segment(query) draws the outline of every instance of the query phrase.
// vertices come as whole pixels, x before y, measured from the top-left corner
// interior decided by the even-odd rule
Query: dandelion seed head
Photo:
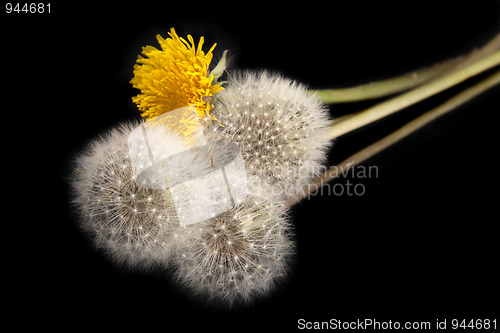
[[[247,73],[231,77],[225,90],[219,93],[213,113],[219,120],[221,124],[231,123],[232,126],[218,127],[216,131],[209,131],[206,138],[210,141],[227,141],[235,143],[240,147],[249,174],[257,176],[265,183],[275,185],[283,190],[282,197],[286,198],[296,195],[310,182],[312,178],[320,173],[331,143],[328,137],[328,130],[331,124],[327,108],[316,98],[307,94],[304,86],[278,75],[272,75],[267,72]]]
[[[111,130],[107,135],[95,140],[89,144],[86,150],[77,157],[76,164],[71,181],[73,193],[73,203],[79,213],[80,226],[92,237],[96,248],[104,251],[115,262],[131,268],[147,268],[169,262],[171,244],[169,240],[171,227],[169,217],[175,213],[170,201],[166,199],[164,190],[155,190],[140,188],[135,181],[128,153],[127,139],[129,134],[138,124],[131,122]]]
[[[290,238],[290,226],[280,206],[259,198],[249,197],[228,211],[208,221],[201,223],[196,229],[187,227],[179,237],[183,239],[178,241],[173,261],[176,267],[175,280],[192,294],[214,303],[230,306],[254,301],[260,297],[267,295],[287,274],[288,260],[293,251],[293,245]]]

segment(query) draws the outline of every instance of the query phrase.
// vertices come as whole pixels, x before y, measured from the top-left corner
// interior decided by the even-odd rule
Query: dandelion
[[[105,250],[113,260],[131,267],[149,268],[158,265],[173,265],[176,281],[193,295],[229,306],[251,302],[270,293],[287,274],[294,248],[286,208],[304,196],[303,189],[309,183],[320,185],[339,174],[332,171],[312,181],[320,172],[332,139],[389,115],[499,64],[498,36],[480,50],[471,54],[453,71],[431,69],[422,82],[443,72],[437,79],[368,109],[345,117],[332,127],[326,107],[303,86],[291,80],[267,72],[247,73],[231,76],[225,90],[217,80],[225,70],[225,54],[217,66],[209,73],[215,43],[206,54],[202,49],[204,41],[203,36],[196,47],[193,37],[180,38],[172,28],[167,39],[157,36],[161,49],[146,45],[137,61],[131,82],[140,92],[133,100],[147,121],[135,135],[130,134],[139,124],[127,123],[90,144],[86,152],[78,157],[72,183],[75,205],[80,214],[82,228],[92,234],[96,247]],[[340,168],[352,167],[384,149],[467,100],[500,82],[499,72],[342,162]],[[348,100],[385,95],[413,87],[415,83],[413,74],[411,79],[396,79],[398,83],[405,82],[404,88],[391,79],[382,84],[315,92],[329,103]],[[176,115],[172,110],[195,110],[195,119]],[[209,118],[218,122],[200,122],[198,118]]]
[[[225,127],[214,127],[206,133],[208,141],[226,141],[236,143],[241,149],[248,174],[260,177],[261,181],[275,185],[275,191],[279,190],[284,198],[294,196],[319,173],[326,158],[326,153],[331,145],[328,132],[331,124],[328,111],[324,105],[316,98],[307,94],[304,86],[278,75],[272,75],[267,72],[247,73],[231,77],[225,90],[219,94],[213,112]]]
[[[248,303],[268,294],[286,275],[293,248],[283,200],[276,200],[276,186],[287,186],[278,196],[292,195],[315,175],[313,171],[323,162],[329,143],[326,132],[330,124],[327,110],[317,99],[308,95],[303,86],[282,77],[264,72],[232,76],[226,91],[215,81],[223,72],[226,61],[221,61],[212,73],[208,72],[214,46],[206,53],[202,52],[203,37],[197,47],[192,37],[180,38],[172,28],[167,39],[157,36],[161,49],[146,46],[134,69],[133,86],[142,92],[132,99],[148,122],[141,125],[130,123],[112,131],[105,137],[93,142],[87,152],[77,159],[77,167],[72,184],[75,195],[74,201],[81,214],[82,227],[92,234],[97,247],[104,250],[116,261],[132,267],[148,267],[173,264],[176,281],[195,295],[228,305]],[[239,157],[244,159],[242,180],[251,184],[247,191],[246,183],[236,187],[233,175],[222,174],[226,184],[191,180],[210,174],[223,167],[231,171]],[[176,119],[174,110],[194,108],[199,117],[209,116],[220,123],[192,121],[184,117]],[[200,125],[208,147],[184,147],[183,138],[197,132]],[[229,206],[203,219],[192,219],[207,210],[206,206]],[[219,203],[223,190],[240,188],[246,189]],[[195,154],[206,150],[210,153],[209,159]],[[223,147],[236,147],[232,155]],[[205,160],[210,162],[206,170],[202,168]],[[198,198],[200,193],[211,193],[203,198]]]
[[[157,38],[162,50],[149,46],[144,47],[142,52],[145,57],[139,56],[134,69],[134,76],[131,82],[134,88],[140,89],[141,93],[134,97],[133,101],[142,112],[142,116],[148,120],[164,113],[190,105],[195,105],[200,117],[211,116],[211,101],[215,93],[222,91],[222,87],[214,82],[214,74],[209,75],[208,70],[213,56],[212,52],[217,44],[214,44],[206,54],[202,49],[205,38],[201,37],[197,47],[191,35],[187,35],[188,41],[178,36],[173,28],[169,33],[170,38],[164,39],[158,34]]]
[[[286,276],[289,263],[293,250],[293,244],[290,238],[290,226],[279,206],[261,198],[250,196],[231,210],[208,221],[187,227],[178,229],[175,235],[176,247],[173,263],[176,267],[175,280],[194,296],[203,298],[213,304],[230,306],[252,302],[261,297],[265,296]]]
[[[97,248],[104,250],[112,260],[124,266],[146,268],[166,263],[170,256],[170,224],[174,223],[176,217],[170,202],[165,196],[166,192],[162,190],[147,189],[138,187],[132,169],[128,152],[127,138],[129,134],[138,124],[128,123],[110,131],[105,137],[93,141],[88,147],[85,153],[78,156],[71,183],[74,195],[73,202],[80,214],[81,228],[91,235]]]

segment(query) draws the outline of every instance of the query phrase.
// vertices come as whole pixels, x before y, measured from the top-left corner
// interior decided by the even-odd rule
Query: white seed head
[[[248,196],[245,200],[228,211],[208,221],[177,230],[176,248],[173,262],[177,268],[175,274],[176,281],[194,295],[213,303],[229,306],[251,302],[260,297],[267,295],[280,280],[286,276],[287,268],[294,245],[290,239],[290,226],[283,214],[283,210],[277,205],[256,197]]]
[[[327,108],[316,98],[307,94],[304,86],[285,78],[263,72],[261,73],[247,73],[231,78],[225,90],[218,93],[213,113],[224,127],[219,127],[214,131],[206,131],[208,141],[229,141],[239,145],[248,173],[259,177],[261,181],[271,184],[281,192],[281,198],[287,198],[296,195],[320,172],[331,142],[328,137],[328,130],[331,124]]]
[[[166,198],[166,191],[162,190],[143,189],[137,186],[128,155],[127,139],[129,134],[139,124],[133,123],[127,123],[118,128],[113,129],[105,136],[91,142],[84,153],[77,157],[76,165],[71,182],[74,196],[73,202],[80,214],[81,227],[91,234],[97,248],[105,250],[112,260],[130,267],[148,268],[160,264],[165,264],[170,256],[170,224],[175,216],[171,201]]]

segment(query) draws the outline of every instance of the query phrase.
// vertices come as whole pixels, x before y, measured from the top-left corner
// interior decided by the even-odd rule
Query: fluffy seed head
[[[92,234],[96,247],[105,250],[114,261],[132,267],[148,268],[153,265],[165,263],[169,259],[171,246],[169,242],[170,224],[175,217],[170,201],[165,199],[165,191],[139,188],[136,184],[129,158],[127,140],[129,133],[139,124],[129,123],[110,131],[106,136],[92,142],[84,153],[78,156],[71,183],[74,195],[73,202],[80,213],[81,228]]]
[[[274,186],[274,190],[285,198],[293,196],[300,192],[319,171],[326,157],[326,152],[331,144],[327,134],[330,123],[328,112],[324,105],[316,98],[307,94],[303,86],[283,77],[264,72],[260,73],[249,73],[231,78],[225,90],[220,93],[216,101],[213,113],[225,127],[216,126],[205,132],[209,141],[228,141],[238,144],[242,152],[248,174],[257,176],[263,181]]]
[[[278,281],[286,275],[287,268],[293,246],[290,238],[290,226],[283,215],[283,211],[276,205],[250,195],[247,199],[230,210],[208,221],[183,228],[179,228],[174,235],[175,242],[177,246],[173,261],[177,268],[176,273],[176,281],[193,294],[209,301],[228,306],[251,302],[260,296],[265,296],[271,291]]]

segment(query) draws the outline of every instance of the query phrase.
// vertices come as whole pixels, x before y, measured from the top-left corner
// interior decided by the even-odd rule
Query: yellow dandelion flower
[[[215,77],[207,72],[213,56],[212,52],[217,44],[214,44],[206,54],[202,49],[205,38],[201,37],[197,48],[191,35],[187,35],[188,41],[178,36],[173,27],[169,33],[170,38],[164,39],[159,35],[156,36],[162,50],[160,50],[152,46],[143,47],[142,53],[145,57],[139,55],[137,63],[134,67],[134,76],[130,83],[142,92],[132,99],[142,113],[141,115],[148,120],[170,111],[190,105],[194,105],[198,114],[201,118],[208,116],[215,120],[217,119],[211,114],[213,95],[225,88],[213,83]]]

